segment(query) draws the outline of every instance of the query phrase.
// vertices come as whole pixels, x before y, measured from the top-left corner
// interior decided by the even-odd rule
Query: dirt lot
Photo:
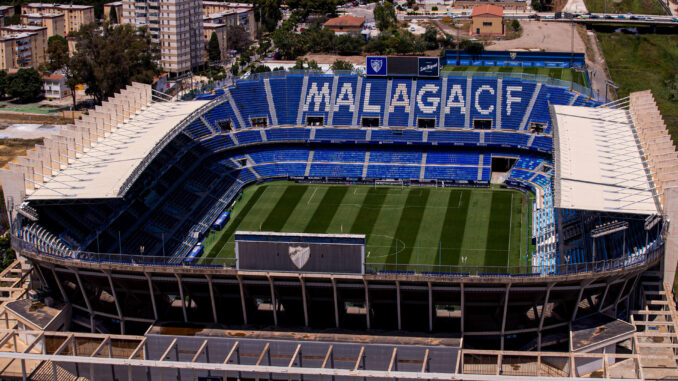
[[[6,112],[0,112],[0,123],[10,123],[8,124],[17,123],[42,124],[71,124],[74,122],[73,119],[68,118],[64,118],[59,115],[45,115],[24,113],[14,112]]]
[[[0,168],[7,168],[10,161],[14,160],[17,156],[21,156],[25,155],[27,150],[34,148],[35,145],[42,143],[43,139],[0,139]]]
[[[521,37],[512,40],[504,41],[494,41],[485,47],[488,50],[505,50],[528,49],[546,51],[570,51],[571,46],[572,28],[569,24],[565,23],[530,21],[525,21],[521,20],[521,25],[523,30]],[[574,32],[574,52],[585,52],[586,48],[584,43],[578,33]]]

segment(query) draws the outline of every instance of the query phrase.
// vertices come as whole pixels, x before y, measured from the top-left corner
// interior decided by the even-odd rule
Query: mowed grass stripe
[[[213,257],[219,255],[220,257],[224,257],[227,255],[221,253],[222,249],[233,235],[240,224],[252,208],[256,205],[258,200],[265,191],[265,187],[259,187],[245,205],[229,223],[222,235],[208,255],[208,257]]]
[[[513,196],[513,192],[494,192],[492,195],[490,219],[487,230],[487,251],[484,260],[484,266],[506,266],[509,254],[509,240],[511,229],[512,219],[511,200]]]
[[[424,188],[419,192],[409,192],[404,205],[404,209],[400,217],[394,238],[403,242],[404,248],[396,248],[395,241],[389,251],[388,263],[409,263],[414,247],[417,243],[417,239],[422,219],[430,193],[430,189]],[[396,254],[398,258],[396,262]]]
[[[276,232],[280,231],[289,218],[302,197],[309,187],[300,185],[289,185],[280,198],[275,207],[271,210],[266,219],[262,224],[262,230]]]
[[[422,216],[414,252],[411,256],[410,263],[417,264],[427,264],[436,263],[439,249],[438,239],[440,238],[444,223],[444,218],[448,210],[452,208],[458,209],[458,199],[450,203],[450,192],[445,189],[430,189],[428,200]]]
[[[370,188],[367,193],[360,208],[360,210],[352,224],[350,230],[350,234],[364,234],[369,235],[372,231],[388,193],[388,189],[380,188]]]
[[[305,231],[311,233],[323,233],[328,232],[329,227],[346,194],[348,191],[348,187],[330,187],[325,193],[308,223],[305,228]]]
[[[471,195],[471,190],[460,190],[450,192],[447,203],[448,207],[444,217],[443,228],[439,238],[439,243],[442,248],[440,253],[436,256],[435,264],[452,265],[458,265],[460,262],[462,243],[466,226],[466,221]],[[455,209],[449,207],[456,204],[459,207]]]
[[[324,197],[325,193],[331,188],[324,186],[309,186],[307,190],[298,202],[291,215],[281,229],[284,232],[306,232],[306,227],[319,205],[318,201]]]
[[[484,258],[486,250],[488,228],[490,216],[492,197],[496,192],[479,191],[470,193],[469,208],[466,219],[466,226],[464,229],[464,233],[461,246],[461,255],[468,258],[466,265],[471,266],[479,266],[485,263]]]

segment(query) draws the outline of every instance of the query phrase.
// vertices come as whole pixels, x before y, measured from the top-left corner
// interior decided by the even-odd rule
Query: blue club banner
[[[366,59],[366,74],[369,76],[387,76],[387,57],[381,56],[367,56]]]

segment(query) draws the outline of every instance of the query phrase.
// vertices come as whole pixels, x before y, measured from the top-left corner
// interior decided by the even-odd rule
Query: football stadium
[[[549,376],[574,377],[608,363],[588,352],[614,356],[616,344],[631,337],[633,314],[646,299],[642,285],[673,281],[677,258],[669,223],[677,207],[676,151],[649,90],[606,104],[592,99],[586,89],[552,78],[516,73],[430,72],[439,59],[379,57],[369,73],[272,72],[240,79],[223,88],[180,101],[136,82],[0,173],[11,226],[12,246],[33,265],[34,288],[71,309],[70,323],[75,330],[106,334],[144,334],[146,355],[195,362],[208,356],[200,372],[243,372],[242,363],[256,367],[236,377],[311,378],[321,375],[424,379],[483,372],[483,365],[496,364],[498,374],[539,375],[542,370],[516,372],[521,361],[546,361],[543,355],[489,354],[494,351],[589,353],[581,358],[551,356]],[[370,372],[369,360],[384,357],[389,370]],[[205,333],[204,327],[229,329],[228,334]],[[346,334],[371,345],[346,344]],[[132,379],[135,351],[126,363]],[[209,353],[221,363],[210,366]],[[288,368],[276,367],[283,357]]]

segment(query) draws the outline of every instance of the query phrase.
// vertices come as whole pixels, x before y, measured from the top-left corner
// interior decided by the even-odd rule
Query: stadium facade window
[[[420,128],[435,128],[436,120],[435,118],[418,118],[417,121],[417,127]]]
[[[538,133],[542,133],[546,130],[547,126],[547,124],[546,123],[532,122],[530,124],[530,132]]]
[[[324,124],[324,117],[322,116],[307,116],[307,125],[310,126],[323,126]]]
[[[492,119],[474,119],[473,122],[473,128],[476,129],[486,130],[492,128]]]
[[[363,117],[361,123],[362,127],[379,127],[380,121],[381,120],[377,117]]]
[[[223,120],[218,120],[215,122],[216,126],[220,129],[221,132],[230,132],[234,129],[232,123],[230,119],[221,119]]]
[[[247,165],[247,160],[246,158],[242,158],[237,160],[239,165],[242,167],[246,167]]]
[[[267,117],[253,117],[250,119],[253,127],[265,127],[269,124],[268,123]]]
[[[345,302],[344,305],[344,310],[347,315],[365,315],[367,310],[366,311],[365,303],[357,302]]]

